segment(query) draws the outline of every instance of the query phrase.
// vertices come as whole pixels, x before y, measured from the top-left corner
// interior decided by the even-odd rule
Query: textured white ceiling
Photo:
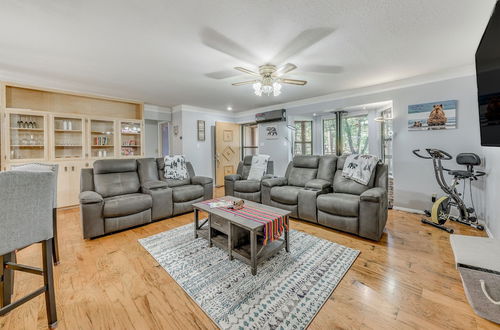
[[[68,1],[52,0],[0,0],[0,76],[54,87],[136,99],[155,104],[168,106],[185,104],[222,110],[231,105],[235,112],[322,95],[337,91],[373,85],[473,63],[475,50],[496,0],[311,0],[307,1],[297,0],[147,0]],[[244,80],[249,76],[240,75],[224,79],[215,79],[208,76],[224,76],[235,66],[244,66],[253,69],[277,56],[300,67],[289,77],[309,80],[305,87],[285,85],[279,97],[254,96],[250,85],[233,87],[232,82]],[[314,65],[333,66],[336,70],[331,74],[306,72],[307,68]],[[308,33],[322,28],[324,38],[307,48],[303,47],[308,37],[311,42],[316,38]],[[229,49],[240,58],[235,58],[224,53]]]

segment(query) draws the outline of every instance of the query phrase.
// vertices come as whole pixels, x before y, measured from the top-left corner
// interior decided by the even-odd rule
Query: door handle
[[[64,168],[66,173],[68,169],[68,168],[66,165]]]
[[[75,169],[75,168],[73,165],[72,168],[71,166],[73,173]]]

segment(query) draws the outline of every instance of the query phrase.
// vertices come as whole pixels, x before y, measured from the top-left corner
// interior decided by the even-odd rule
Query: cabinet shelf
[[[134,132],[136,133],[132,132],[121,132],[122,135],[141,135],[141,133],[139,132]]]
[[[53,130],[57,133],[82,133],[82,130],[70,130],[58,129]]]
[[[92,147],[114,147],[114,145],[92,145]]]
[[[44,148],[44,145],[12,145],[9,147],[14,148]]]
[[[42,132],[45,130],[41,128],[25,128],[11,127],[10,130],[17,131],[25,131],[38,132]]]
[[[83,146],[81,145],[55,145],[56,148],[80,148]]]
[[[123,145],[120,147],[125,147],[123,148],[127,147],[140,148],[140,146],[138,145]]]

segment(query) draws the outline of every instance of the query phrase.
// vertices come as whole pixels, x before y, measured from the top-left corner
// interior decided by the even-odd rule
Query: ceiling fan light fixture
[[[262,94],[262,88],[261,90],[262,85],[261,82],[258,82],[253,84],[254,91],[257,96],[261,96]]]
[[[281,93],[281,87],[282,87],[280,83],[275,81],[273,84],[273,95],[275,96],[279,96]]]

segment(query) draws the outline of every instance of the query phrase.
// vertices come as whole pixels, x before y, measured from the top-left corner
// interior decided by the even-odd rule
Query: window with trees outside
[[[294,121],[295,133],[294,154],[299,155],[312,155],[312,121]]]
[[[368,152],[369,142],[368,136],[369,132],[368,123],[368,119],[367,115],[359,115],[361,116],[342,117],[341,124],[342,122],[342,141],[343,153],[359,154],[363,154]]]
[[[323,119],[323,155],[336,155],[336,144],[337,126],[335,117],[330,119]]]

